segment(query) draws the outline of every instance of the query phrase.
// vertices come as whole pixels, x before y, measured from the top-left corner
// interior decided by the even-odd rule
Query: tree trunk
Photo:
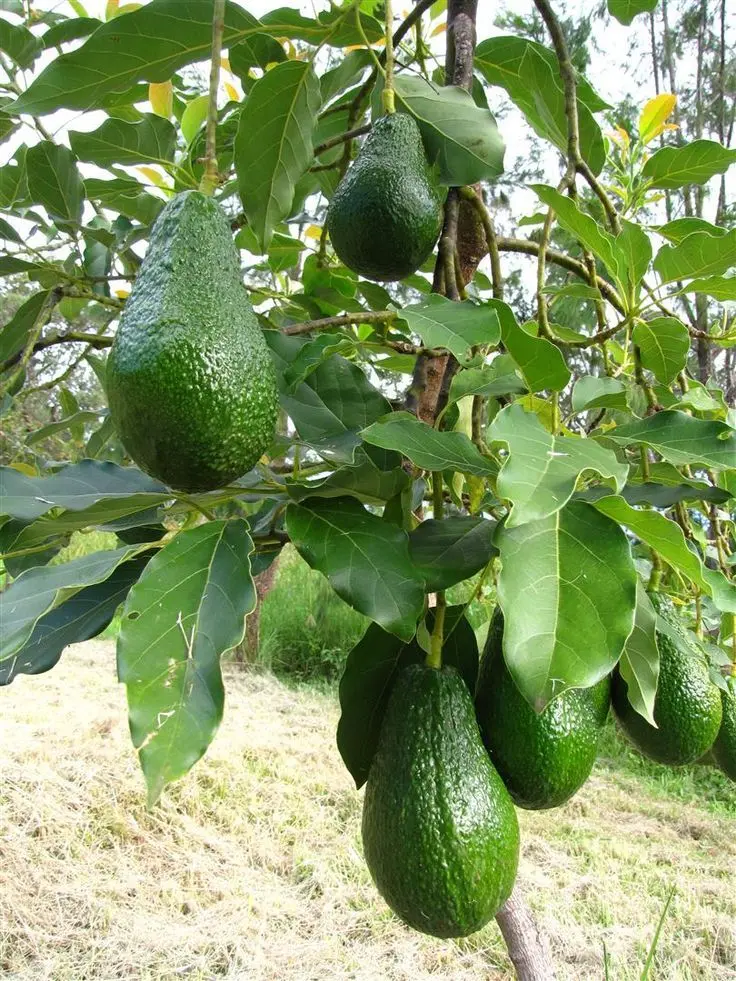
[[[257,598],[255,608],[246,620],[245,636],[242,642],[234,651],[234,660],[238,663],[248,666],[255,664],[258,656],[260,643],[260,619],[263,600],[273,586],[278,564],[278,557],[264,571],[254,577]]]
[[[519,981],[555,981],[555,974],[546,937],[539,931],[517,884],[514,888],[511,895],[496,917]]]

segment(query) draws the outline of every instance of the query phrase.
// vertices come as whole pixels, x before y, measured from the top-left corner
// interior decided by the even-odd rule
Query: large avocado
[[[595,761],[599,737],[608,714],[610,699],[610,681],[607,677],[589,689],[568,689],[552,700],[540,714],[536,713],[521,693],[507,667],[502,653],[503,615],[498,607],[492,619],[482,661],[476,694],[476,709],[483,738],[491,758],[516,804],[527,809],[541,809],[559,806],[571,797],[587,779]]]
[[[149,248],[122,316],[107,363],[107,392],[112,419],[129,454],[141,468],[173,487],[186,491],[205,491],[220,487],[248,472],[272,442],[276,418],[277,396],[274,366],[243,284],[238,254],[225,213],[213,199],[197,191],[187,191],[174,197],[160,213],[152,232]]]
[[[618,669],[613,673],[612,704],[623,730],[644,755],[658,762],[675,766],[694,763],[706,754],[715,741],[722,719],[720,691],[710,678],[707,657],[694,634],[688,630],[666,594],[654,593],[651,597],[659,618],[656,636],[660,659],[660,672],[654,707],[655,728],[633,709],[627,697],[627,686]]]
[[[721,691],[722,711],[722,720],[719,732],[712,748],[712,755],[715,761],[722,771],[733,780],[736,781],[736,681],[729,686],[729,691]]]
[[[332,244],[340,260],[352,270],[367,278],[382,281],[400,280],[415,272],[431,254],[441,229],[444,194],[436,183],[427,161],[418,126],[412,117],[403,113],[395,113],[380,118],[376,121],[357,158],[335,190],[327,213],[327,226]]]
[[[511,892],[517,870],[519,841],[518,824],[512,801],[483,747],[468,686],[453,667],[436,669],[414,664],[400,674],[391,693],[382,724],[377,751],[368,776],[363,812],[362,833],[366,861],[378,889],[394,912],[415,929],[441,938],[466,936],[478,930],[494,916]]]

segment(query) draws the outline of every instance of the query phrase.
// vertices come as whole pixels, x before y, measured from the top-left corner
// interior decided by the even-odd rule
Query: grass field
[[[286,684],[266,673],[245,674],[228,667],[226,719],[207,758],[150,813],[145,810],[143,784],[127,734],[123,689],[115,681],[112,643],[98,640],[68,650],[53,673],[19,680],[2,692],[0,787],[0,975],[10,981],[155,981],[235,979],[242,981],[506,981],[513,976],[495,924],[461,943],[435,941],[405,929],[375,892],[360,854],[360,801],[333,745],[337,706],[333,688]],[[523,850],[520,877],[529,901],[551,939],[560,981],[603,981],[603,944],[611,955],[610,981],[636,980],[669,887],[678,888],[665,924],[652,978],[656,981],[724,981],[736,977],[736,787],[708,769],[669,771],[641,762],[610,730],[593,778],[569,805],[549,813],[522,812]]]

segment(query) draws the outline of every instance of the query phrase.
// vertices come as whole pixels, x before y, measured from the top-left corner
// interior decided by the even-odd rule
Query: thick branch
[[[518,981],[555,981],[555,974],[546,940],[538,929],[517,885],[513,889],[512,894],[496,916],[497,921],[516,971]]]

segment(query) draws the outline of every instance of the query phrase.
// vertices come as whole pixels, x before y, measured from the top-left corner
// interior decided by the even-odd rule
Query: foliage
[[[493,584],[505,616],[504,655],[519,688],[538,711],[563,689],[596,683],[621,660],[635,710],[650,715],[658,676],[656,642],[641,599],[644,584],[667,589],[710,637],[714,676],[724,669],[736,608],[731,561],[736,480],[736,419],[717,380],[736,338],[732,314],[734,239],[723,189],[735,154],[710,118],[688,139],[689,114],[672,94],[657,93],[611,135],[586,45],[593,27],[560,20],[543,0],[530,31],[479,39],[474,66],[457,64],[454,86],[432,71],[427,49],[442,23],[422,4],[416,30],[397,22],[394,64],[397,107],[417,118],[429,161],[448,193],[437,259],[389,288],[364,280],[337,260],[324,227],[326,207],[389,88],[378,8],[345,1],[308,18],[285,6],[256,20],[243,5],[226,1],[221,32],[225,51],[215,114],[209,113],[197,64],[210,56],[216,2],[153,0],[121,12],[111,5],[107,21],[11,8],[1,57],[8,95],[1,107],[9,160],[0,170],[0,232],[8,245],[0,267],[11,288],[0,342],[3,425],[12,435],[3,481],[2,557],[13,580],[3,601],[3,678],[48,669],[74,637],[76,617],[94,599],[95,616],[80,617],[80,637],[102,629],[127,591],[118,651],[118,672],[127,685],[132,731],[153,800],[204,753],[223,713],[220,657],[238,643],[255,598],[251,579],[288,540],[358,614],[337,631],[339,648],[365,615],[383,640],[375,647],[439,659],[453,631],[429,611],[427,596],[469,582],[468,603]],[[281,421],[273,446],[249,474],[209,493],[187,495],[152,480],[126,458],[104,408],[105,357],[162,205],[179,191],[200,186],[212,191],[229,216],[280,385]],[[565,167],[546,166],[528,182],[527,214],[513,216],[521,237],[501,236],[483,195],[502,183],[503,129],[487,106],[506,111],[511,102]],[[117,546],[58,566],[49,561],[82,528],[117,533]],[[51,136],[45,117],[62,109],[106,114],[96,130],[73,120]],[[610,14],[637,30],[656,3],[609,3]],[[508,262],[512,253],[532,256],[536,283]],[[274,641],[271,660],[294,649],[298,642]],[[341,726],[359,739],[360,719],[345,716]],[[41,389],[47,405],[30,413]],[[443,377],[432,395],[431,371]]]

